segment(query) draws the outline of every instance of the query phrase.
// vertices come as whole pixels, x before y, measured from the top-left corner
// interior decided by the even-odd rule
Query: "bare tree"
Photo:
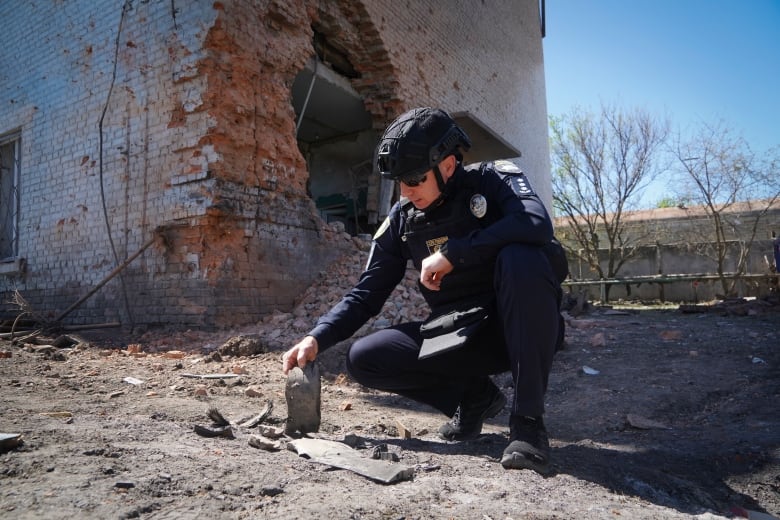
[[[580,258],[602,279],[614,278],[622,267],[636,252],[637,245],[644,237],[634,231],[628,232],[624,218],[625,212],[634,208],[647,185],[665,170],[659,159],[669,133],[669,121],[656,118],[641,109],[626,110],[602,104],[599,116],[576,109],[566,116],[550,119],[553,173],[553,204],[557,214],[566,218],[573,240],[562,240],[571,258]],[[600,251],[605,251],[606,260],[601,262]]]
[[[680,166],[678,173],[683,193],[679,195],[702,208],[707,216],[705,222],[709,230],[704,230],[698,241],[692,245],[698,253],[715,261],[718,276],[725,296],[734,296],[738,278],[747,272],[749,254],[761,220],[780,198],[780,179],[778,169],[780,165],[780,147],[759,155],[754,153],[745,139],[734,134],[723,122],[716,125],[702,124],[689,139],[678,136],[675,140],[673,152]]]

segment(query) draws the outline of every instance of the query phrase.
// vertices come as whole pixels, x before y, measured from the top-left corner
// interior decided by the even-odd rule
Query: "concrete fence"
[[[589,299],[603,301],[628,300],[680,302],[697,302],[713,300],[724,296],[715,260],[700,253],[699,244],[664,244],[641,246],[632,258],[619,270],[619,276],[613,279],[599,279],[586,263],[569,255],[570,276],[563,286],[571,292],[587,292]],[[724,270],[727,278],[736,280],[736,295],[761,297],[778,288],[778,276],[773,271],[772,240],[760,240],[753,243],[748,261],[747,273],[735,274],[738,245],[735,241],[727,244],[730,253]],[[607,250],[600,250],[600,258],[603,269],[607,264]]]

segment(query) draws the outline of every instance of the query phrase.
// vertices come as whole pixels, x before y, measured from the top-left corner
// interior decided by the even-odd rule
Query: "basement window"
[[[20,134],[17,132],[0,136],[0,274],[12,275],[21,272],[23,265],[22,260],[18,258],[18,239],[19,187],[21,141]]]

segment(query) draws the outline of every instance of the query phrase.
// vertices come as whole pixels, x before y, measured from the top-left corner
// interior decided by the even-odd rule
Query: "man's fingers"
[[[425,271],[421,276],[420,281],[424,286],[430,290],[436,291],[440,289],[441,281],[441,276],[436,272]]]
[[[284,354],[283,359],[283,371],[285,375],[292,369],[296,366],[300,366],[303,367],[300,362],[300,350],[298,353],[292,352],[288,352]]]
[[[291,368],[292,368],[291,364],[291,359],[288,354],[289,353],[285,353],[282,358],[283,372],[286,376]]]
[[[315,338],[308,336],[282,355],[283,372],[286,374],[293,368],[297,366],[303,369],[309,361],[315,361],[318,351],[318,345]]]
[[[297,357],[297,366],[298,366],[302,369],[306,366],[307,362],[307,359],[304,351],[299,349]]]

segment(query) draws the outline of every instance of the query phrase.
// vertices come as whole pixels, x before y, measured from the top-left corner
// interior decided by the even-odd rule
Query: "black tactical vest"
[[[466,173],[462,182],[445,200],[441,205],[429,211],[417,210],[410,201],[401,206],[406,217],[405,229],[402,239],[408,246],[415,267],[420,270],[423,259],[435,253],[448,239],[463,237],[482,227],[482,223],[470,210],[470,202],[477,188],[471,180],[478,176]],[[453,309],[468,308],[476,303],[487,305],[493,298],[494,261],[486,264],[467,267],[455,266],[454,270],[444,277],[439,291],[431,291],[418,282],[422,294],[435,316]]]

